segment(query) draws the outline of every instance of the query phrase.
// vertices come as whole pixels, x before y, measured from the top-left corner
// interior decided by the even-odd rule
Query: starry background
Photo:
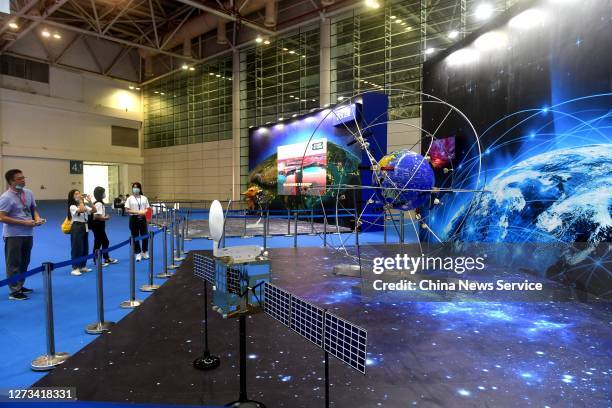
[[[368,330],[368,358],[365,376],[330,357],[331,406],[344,407],[603,407],[610,406],[610,377],[612,373],[612,320],[608,303],[542,302],[391,302],[359,296],[359,279],[332,275],[332,265],[348,261],[330,248],[270,249],[273,283]],[[220,405],[238,398],[238,333],[236,320],[223,320],[214,312],[209,312],[211,351],[221,357],[221,367],[207,374],[193,369],[190,362],[201,353],[202,282],[191,274],[191,255],[182,265],[177,275],[163,286],[140,307],[121,320],[111,333],[101,336],[35,385],[40,386],[76,386],[79,399],[86,401],[111,401],[149,403]],[[265,403],[270,407],[324,407],[323,354],[321,350],[267,315],[258,314],[247,318],[247,372],[249,397]]]
[[[525,8],[539,13],[538,22],[528,27],[517,28],[514,23],[501,20],[468,37],[454,48],[428,61],[424,67],[424,91],[455,105],[465,113],[478,132],[481,150],[477,148],[476,137],[464,119],[455,114],[447,116],[448,108],[435,104],[423,104],[423,127],[441,138],[455,134],[457,157],[449,174],[436,170],[437,186],[453,188],[484,189],[484,193],[464,194],[446,193],[437,196],[443,204],[424,210],[424,220],[442,241],[471,242],[528,242],[563,243],[567,246],[558,253],[549,252],[549,260],[535,263],[522,255],[506,258],[509,264],[533,270],[534,274],[558,280],[608,298],[612,295],[610,244],[612,240],[612,180],[608,176],[612,170],[612,110],[612,59],[611,10],[609,2],[594,0],[558,2],[543,0],[523,3]],[[458,50],[478,51],[478,59],[461,64],[451,64],[448,57]],[[495,40],[484,50],[477,44],[487,35]],[[586,251],[573,247],[577,242],[591,245]],[[429,231],[422,231],[422,240],[434,241]],[[427,149],[430,140],[424,139],[423,148]]]

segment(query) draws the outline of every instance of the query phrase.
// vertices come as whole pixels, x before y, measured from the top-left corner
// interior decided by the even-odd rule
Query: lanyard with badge
[[[28,206],[27,201],[26,193],[23,191],[17,191],[16,193],[18,196],[23,206],[22,210],[26,216],[32,216],[31,208]]]

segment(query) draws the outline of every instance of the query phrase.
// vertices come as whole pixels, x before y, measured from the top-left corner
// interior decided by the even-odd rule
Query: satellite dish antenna
[[[220,256],[219,242],[223,236],[224,224],[224,213],[221,204],[218,200],[214,200],[211,205],[209,212],[209,234],[213,241],[213,256]]]

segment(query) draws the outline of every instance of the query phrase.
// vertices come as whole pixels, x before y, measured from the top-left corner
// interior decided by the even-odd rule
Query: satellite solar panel
[[[226,284],[228,293],[240,295],[241,293],[241,273],[240,269],[231,267],[227,267],[226,270],[227,271],[226,278]]]
[[[325,311],[322,309],[300,298],[291,295],[291,311],[290,328],[298,333],[318,346],[323,348],[323,327]]]
[[[290,322],[290,315],[291,295],[287,292],[267,282],[264,285],[264,312],[266,313],[284,325],[289,326]]]
[[[216,270],[215,263],[214,259],[200,254],[194,254],[194,274],[210,283],[210,284],[215,285]]]
[[[334,356],[355,369],[365,374],[366,352],[366,348],[367,334],[366,330],[330,313],[325,313],[325,334],[324,349]]]

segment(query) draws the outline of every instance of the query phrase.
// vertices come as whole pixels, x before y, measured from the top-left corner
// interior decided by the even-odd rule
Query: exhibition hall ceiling
[[[470,19],[478,20],[477,5],[474,0],[401,0],[393,1],[371,0],[99,0],[11,0],[9,10],[0,10],[0,54],[34,60],[52,65],[140,83],[150,80],[188,64],[194,65],[246,46],[264,45],[276,37],[286,35],[304,26],[316,25],[324,18],[335,18],[361,13],[386,13],[404,9],[412,18],[411,25],[430,36],[441,35],[445,38],[462,35],[460,25],[469,28]],[[515,1],[493,0],[489,4],[494,12],[502,10]]]

